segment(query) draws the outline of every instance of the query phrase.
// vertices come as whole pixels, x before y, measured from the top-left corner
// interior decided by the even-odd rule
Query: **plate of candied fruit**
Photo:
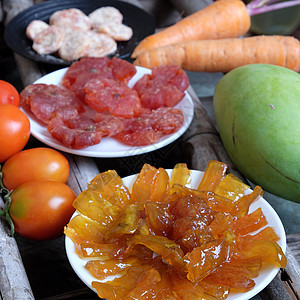
[[[135,66],[127,61],[116,57],[110,58],[85,57],[74,63],[68,68],[61,69],[46,75],[25,88],[20,94],[21,100],[21,108],[28,115],[31,125],[31,132],[34,137],[48,145],[59,150],[79,155],[93,157],[120,157],[136,155],[156,150],[177,140],[188,128],[193,118],[194,110],[193,101],[190,95],[186,90],[189,85],[189,80],[185,71],[176,66],[167,66],[150,69]]]
[[[227,165],[218,161],[209,161],[205,172],[190,170],[185,163],[179,163],[172,169],[156,168],[148,164],[144,165],[138,174],[121,179],[115,171],[111,170],[98,174],[88,185],[86,189],[73,202],[76,211],[65,228],[65,243],[67,256],[72,267],[81,280],[101,298],[112,299],[248,299],[256,295],[272,281],[279,269],[286,267],[286,240],[284,228],[276,212],[264,199],[261,187],[256,186],[253,190],[235,176],[227,172]]]

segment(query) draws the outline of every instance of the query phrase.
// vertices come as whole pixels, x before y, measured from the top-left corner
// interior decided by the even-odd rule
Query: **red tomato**
[[[3,177],[3,183],[8,190],[11,190],[26,182],[41,179],[50,179],[61,182],[66,183],[69,175],[69,164],[67,159],[59,152],[50,148],[34,148],[32,149],[22,151],[10,157],[4,164],[2,169]]]
[[[7,82],[2,80],[0,80],[0,104],[11,104],[16,106],[19,107],[20,100],[20,96],[18,92],[14,86]]]
[[[22,150],[27,143],[30,136],[30,123],[28,117],[18,107],[8,104],[1,104],[0,107],[0,163],[3,162],[16,153]]]
[[[11,194],[11,199],[10,214],[15,227],[15,231],[25,238],[36,240],[48,240],[56,238],[62,235],[64,227],[67,224],[75,210],[72,205],[75,198],[75,194],[70,187],[63,183],[51,180],[37,180],[25,183],[14,190]]]

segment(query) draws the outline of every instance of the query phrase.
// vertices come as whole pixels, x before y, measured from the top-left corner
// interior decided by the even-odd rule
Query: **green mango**
[[[243,175],[255,184],[260,186],[265,190],[282,198],[300,203],[300,74],[287,68],[264,64],[253,64],[237,68],[224,75],[217,84],[213,99],[213,105],[217,126],[226,151],[234,164]]]

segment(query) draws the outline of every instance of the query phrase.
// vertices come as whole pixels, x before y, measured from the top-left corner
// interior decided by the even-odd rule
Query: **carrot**
[[[262,63],[282,66],[300,72],[300,41],[293,37],[289,36],[257,36],[242,38],[223,39],[217,40],[204,40],[184,42],[153,49],[142,53],[134,62],[135,65],[151,68],[164,65],[173,65],[175,64],[188,71],[209,72],[227,72],[237,67],[248,64]]]
[[[284,8],[300,5],[300,0],[293,0],[276,3],[281,0],[253,0],[245,6],[242,0],[217,0],[203,9],[192,14],[186,17],[177,23],[165,29],[147,37],[143,40],[138,45],[134,50],[131,57],[136,58],[143,52],[153,48],[160,47],[176,43],[193,40],[218,39],[231,38],[243,36],[250,29],[252,16]]]
[[[217,0],[203,9],[192,14],[186,17],[177,23],[161,31],[147,37],[135,48],[132,54],[132,58],[138,57],[142,52],[153,48],[190,40],[209,39],[216,39],[238,37],[245,34],[249,30],[251,23],[250,18],[245,5],[241,0]]]

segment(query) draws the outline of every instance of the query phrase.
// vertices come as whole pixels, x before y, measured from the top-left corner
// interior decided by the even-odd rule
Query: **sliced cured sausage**
[[[101,131],[91,130],[86,130],[78,128],[72,128],[68,127],[66,123],[62,119],[58,118],[54,118],[48,124],[47,128],[52,137],[59,141],[65,146],[69,148],[78,149],[82,149],[92,145],[98,144],[101,141],[103,134]]]
[[[68,88],[69,88],[75,83],[76,79],[80,74],[85,76],[88,77],[91,75],[96,74],[102,74],[108,77],[108,78],[112,78],[112,71],[110,67],[109,68],[109,63],[110,59],[107,57],[98,58],[94,57],[85,57],[80,59],[80,60],[75,62],[70,66],[62,79],[62,85]]]
[[[189,80],[187,75],[184,70],[183,70],[177,66],[164,66],[152,69],[152,74],[146,74],[137,82],[133,88],[137,91],[140,98],[142,107],[153,109],[161,107],[169,107],[174,106],[184,97],[184,93],[185,89],[189,86]]]
[[[78,114],[80,112],[84,111],[84,107],[77,97],[69,90],[65,88],[54,85],[38,84],[33,84],[28,86],[20,93],[21,105],[25,108],[27,106],[36,117],[38,119],[43,122],[47,124],[53,117],[58,116],[62,119],[66,119],[75,118]]]
[[[104,77],[106,78],[113,79],[114,78],[123,82],[127,84],[130,79],[135,75],[136,69],[133,65],[126,61],[115,57],[110,60],[108,57],[85,57],[77,61],[72,64],[64,76],[62,80],[62,85],[70,89],[84,102],[85,96],[85,92],[83,91],[83,87],[89,80],[94,79],[100,79]]]
[[[155,95],[155,83],[161,96],[161,102],[156,99],[155,105],[163,106],[156,109],[141,106],[140,99],[136,90],[129,88],[127,84],[136,72],[136,68],[127,61],[117,58],[110,59],[106,57],[99,58],[95,57],[84,57],[72,64],[64,76],[62,82],[63,86],[40,84],[33,84],[25,88],[21,93],[21,105],[30,109],[37,119],[45,123],[52,137],[58,140],[67,147],[77,149],[82,149],[99,143],[103,137],[110,136],[129,146],[146,146],[156,142],[165,135],[172,134],[182,126],[184,119],[181,110],[173,107],[165,107],[177,101],[172,100],[172,96],[182,95],[189,82],[177,67],[171,67],[154,69],[150,77],[144,76],[138,84],[142,93],[150,93],[149,102]]]
[[[98,112],[109,111],[113,115],[119,117],[130,118],[140,113],[141,109],[140,99],[139,98],[136,91],[131,89],[124,83],[114,79],[102,78],[89,80],[84,86],[83,89],[86,94],[85,100],[88,104],[90,106]]]
[[[115,57],[111,59],[107,57],[83,57],[78,61],[74,62],[68,69],[62,80],[62,85],[69,88],[75,83],[76,79],[79,75],[83,75],[87,77],[97,74],[109,78],[114,78],[123,82],[127,84],[132,77],[136,74],[136,69],[134,65],[130,63],[125,60]]]
[[[156,81],[161,81],[166,84],[171,84],[176,86],[179,90],[183,92],[188,88],[189,84],[189,79],[185,71],[178,66],[174,65],[170,66],[165,66],[157,67],[152,69],[152,77],[156,79]]]
[[[93,131],[97,130],[102,132],[104,136],[112,136],[123,130],[123,124],[122,120],[114,116],[107,112],[99,113],[89,107],[87,107],[85,112],[79,114],[77,118],[73,118],[71,119],[65,120],[65,124],[72,129],[82,129],[86,131]]]
[[[137,71],[134,65],[125,60],[115,57],[114,57],[109,61],[109,65],[112,71],[113,77],[116,79],[128,84],[129,80],[135,75]]]
[[[93,79],[109,78],[113,78],[112,75],[108,77],[106,75],[99,73],[89,74],[89,76],[88,77],[86,73],[83,73],[77,76],[75,81],[70,88],[71,92],[72,91],[84,104],[85,102],[86,93],[83,88],[87,82],[88,82]]]
[[[49,132],[53,137],[61,142],[65,146],[69,148],[77,149],[81,149],[100,143],[102,137],[115,135],[117,133],[122,130],[123,126],[122,121],[112,116],[111,114],[105,113],[100,114],[88,109],[87,111],[79,115],[75,118],[67,120],[63,120],[59,118],[55,118],[50,121],[47,128]]]
[[[156,110],[145,110],[139,117],[126,120],[123,121],[124,125],[124,130],[114,136],[114,138],[127,145],[134,146],[143,146],[153,144],[159,140],[162,136],[170,134],[178,130],[182,125],[184,121],[184,117],[180,109],[172,108],[168,107],[164,107]]]

